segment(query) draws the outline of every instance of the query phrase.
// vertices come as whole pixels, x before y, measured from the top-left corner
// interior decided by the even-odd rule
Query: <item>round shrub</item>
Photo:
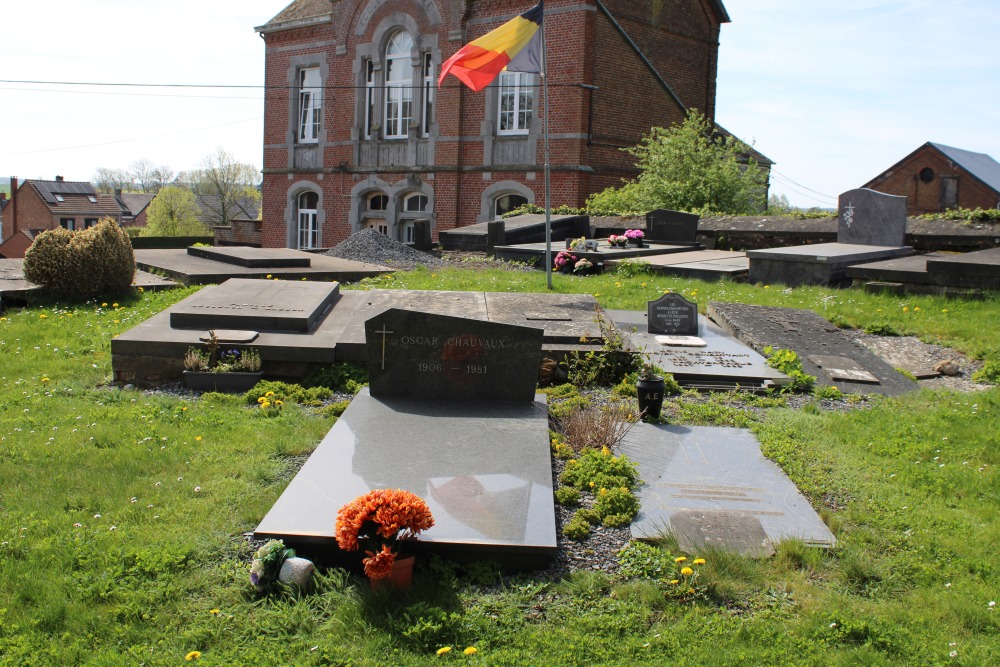
[[[25,278],[57,295],[78,298],[91,298],[101,295],[122,293],[129,290],[133,281],[136,268],[133,250],[127,234],[109,217],[90,228],[75,232],[60,228],[41,232],[26,253],[23,266]]]
[[[580,493],[576,488],[565,486],[560,486],[554,493],[555,499],[558,504],[566,506],[577,506],[580,502]]]

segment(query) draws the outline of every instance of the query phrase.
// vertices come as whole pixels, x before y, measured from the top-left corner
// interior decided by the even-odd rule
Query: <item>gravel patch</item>
[[[353,234],[347,239],[325,253],[328,256],[373,264],[377,264],[403,270],[411,270],[419,266],[430,268],[439,268],[445,266],[445,262],[438,257],[414,249],[372,229],[365,229]]]

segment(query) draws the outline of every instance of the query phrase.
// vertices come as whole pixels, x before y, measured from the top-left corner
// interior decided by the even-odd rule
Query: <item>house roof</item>
[[[748,146],[749,151],[741,155],[747,159],[751,159],[757,164],[764,167],[769,168],[774,164],[774,161],[758,151],[749,144],[744,143]],[[715,131],[725,139],[733,138],[742,141],[737,137],[720,125],[714,124]]]
[[[721,24],[731,22],[731,20],[723,4],[722,0],[709,0],[709,4],[710,4]]]
[[[254,29],[259,32],[266,32],[285,29],[327,20],[332,14],[332,0],[295,0],[262,26]]]
[[[48,181],[29,179],[25,183],[30,185],[36,190],[46,203],[52,206],[60,203],[56,195],[75,195],[96,196],[96,192],[92,184],[88,182],[56,181]]]
[[[123,214],[127,215],[136,216],[140,214],[151,202],[155,196],[154,194],[142,193],[123,193],[118,198],[123,205]]]
[[[118,219],[121,215],[123,210],[113,195],[96,193],[89,183],[35,181],[30,180],[25,183],[30,184],[39,194],[53,215],[70,216],[80,215],[98,217],[108,216]]]
[[[989,155],[956,148],[933,142],[927,143],[941,152],[953,162],[994,190],[1000,193],[1000,164]]]
[[[196,195],[196,202],[199,208],[199,220],[203,223],[211,225],[218,223],[219,212],[221,211],[221,198],[217,195]],[[240,198],[234,201],[234,208],[229,221],[236,220],[249,220],[253,221],[257,219],[260,203],[250,198]]]

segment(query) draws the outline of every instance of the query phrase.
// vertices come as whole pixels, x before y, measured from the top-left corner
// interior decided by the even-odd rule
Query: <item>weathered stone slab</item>
[[[686,336],[696,336],[698,332],[698,313],[697,304],[689,301],[675,292],[661,295],[657,300],[647,302],[647,333]]]
[[[260,332],[244,330],[220,329],[213,329],[212,331],[215,335],[215,339],[221,344],[227,343],[236,344],[249,344],[258,338]],[[199,340],[206,343],[211,341],[212,337],[207,334],[199,337]]]
[[[806,499],[779,467],[764,456],[754,435],[746,429],[688,426],[656,426],[639,422],[632,428],[622,444],[621,451],[637,464],[644,485],[637,490],[642,509],[631,528],[634,539],[655,539],[671,531],[695,553],[700,545],[722,546],[762,554],[784,539],[799,539],[810,545],[828,547],[835,545],[835,538]]]
[[[895,247],[834,243],[819,244],[747,251],[749,266],[749,278],[751,282],[771,284],[779,283],[792,286],[808,284],[825,285],[836,285],[848,281],[847,270],[852,265],[908,255],[914,251],[909,247]]]
[[[234,265],[257,268],[302,268],[311,266],[311,259],[309,254],[299,251],[281,248],[259,248],[244,246],[218,247],[192,246],[187,248],[187,253],[193,256]]]
[[[539,294],[504,292],[490,292],[485,295],[486,309],[491,321],[543,329],[545,341],[549,343],[568,343],[577,342],[582,338],[597,338],[602,335],[597,319],[598,303],[594,297],[588,294]]]
[[[838,203],[838,243],[897,247],[905,245],[907,197],[891,195],[863,188],[846,191],[840,195]]]
[[[397,396],[459,400],[529,401],[534,398],[540,364],[543,333],[541,329],[437,315],[393,308],[365,322],[369,378],[372,395],[378,397]]]
[[[699,219],[698,215],[664,209],[657,209],[646,214],[646,225],[649,240],[653,240],[666,243],[695,243]]]
[[[546,404],[541,396],[530,402],[470,402],[371,397],[367,389],[358,394],[255,530],[256,539],[281,538],[291,544],[311,544],[336,554],[334,529],[336,514],[342,505],[374,488],[400,488],[410,490],[428,502],[436,524],[412,545],[416,550],[458,552],[485,558],[512,558],[523,567],[533,559],[550,557],[556,550],[555,518]]]
[[[809,360],[821,368],[826,375],[832,380],[840,380],[875,384],[879,383],[878,378],[862,368],[857,362],[852,359],[844,357],[817,355],[810,355]]]
[[[917,384],[900,373],[878,356],[854,341],[845,333],[812,311],[797,309],[710,302],[708,306],[708,316],[729,332],[760,353],[769,346],[775,349],[790,349],[798,354],[805,373],[816,376],[818,385],[833,385],[846,392],[875,393],[895,396],[916,389]],[[810,357],[814,356],[842,357],[852,360],[859,368],[878,379],[878,384],[871,384],[867,381],[830,379]]]
[[[245,279],[230,279],[221,285],[207,287],[169,310],[171,327],[210,329],[222,328],[261,331],[280,331],[309,332],[326,314],[339,296],[339,285],[335,283],[292,282]]]

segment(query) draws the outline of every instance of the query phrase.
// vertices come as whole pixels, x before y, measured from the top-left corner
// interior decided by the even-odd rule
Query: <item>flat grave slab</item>
[[[246,246],[216,246],[210,247],[192,246],[187,248],[187,253],[192,256],[245,267],[266,268],[302,268],[311,266],[311,258],[309,253],[283,248],[258,248]]]
[[[26,280],[23,273],[23,259],[17,258],[0,258],[0,298],[15,299],[21,299],[30,293],[41,289],[40,287]],[[148,290],[166,289],[178,286],[177,282],[137,269],[133,279],[133,285]]]
[[[452,400],[532,401],[534,396],[541,359],[542,329],[392,308],[368,320],[365,325],[370,393],[378,398],[393,396]]]
[[[779,467],[761,454],[759,443],[750,431],[738,428],[660,425],[637,423],[622,442],[621,451],[637,464],[644,485],[637,490],[642,509],[630,528],[634,539],[655,539],[666,533],[673,533],[686,551],[694,553],[707,546],[730,548],[753,555],[766,555],[783,539],[798,539],[812,546],[833,547],[836,539],[806,499]]]
[[[232,278],[221,285],[207,287],[170,309],[170,325],[176,328],[192,328],[204,330],[219,328],[261,331],[288,331],[302,333],[310,332],[332,307],[339,295],[338,283],[296,282]]]
[[[874,393],[895,396],[917,389],[917,384],[897,371],[880,357],[855,342],[845,333],[812,311],[798,309],[709,302],[707,315],[729,333],[759,352],[770,346],[776,349],[791,349],[799,355],[805,373],[816,376],[818,385],[833,385],[845,392]],[[856,381],[831,378],[811,359],[816,356],[845,358],[853,361],[857,368],[875,377],[877,384],[868,380]]]
[[[763,356],[703,317],[699,317],[697,337],[705,342],[705,346],[662,346],[656,340],[657,334],[647,333],[646,313],[639,311],[613,311],[607,311],[606,316],[618,327],[629,334],[634,349],[641,349],[649,362],[672,374],[675,380],[684,387],[711,389],[758,388],[788,384],[788,377],[768,365]]]
[[[426,500],[436,523],[414,543],[415,550],[455,552],[492,558],[511,557],[523,563],[553,555],[556,549],[555,517],[546,405],[541,395],[531,402],[484,402],[429,401],[410,398],[374,398],[365,390],[358,394],[255,530],[256,539],[280,538],[291,544],[309,545],[331,552],[337,551],[334,533],[335,517],[340,507],[357,496],[377,488],[403,488]]]
[[[290,267],[276,267],[246,266],[193,255],[184,249],[140,249],[134,251],[138,268],[165,274],[170,278],[186,285],[220,283],[230,278],[244,278],[322,281],[355,282],[364,278],[390,273],[394,270],[388,267],[332,257],[323,254],[284,249],[282,254],[296,253],[309,262],[308,266]],[[240,252],[246,252],[250,248],[243,248]]]
[[[538,294],[490,292],[485,294],[486,310],[491,321],[539,328],[543,330],[546,343],[576,343],[582,338],[599,338],[601,333],[597,318],[598,303],[590,294]]]
[[[749,266],[749,281],[757,283],[778,283],[792,286],[808,284],[825,285],[835,285],[847,281],[847,268],[852,265],[913,254],[913,249],[905,246],[891,247],[838,243],[823,243],[819,244],[747,251]]]
[[[923,255],[913,255],[857,264],[847,268],[846,275],[856,282],[861,281],[899,282],[906,283],[935,285],[935,277],[927,272],[927,262],[929,258],[940,256],[937,252]]]
[[[642,247],[629,246],[624,248],[612,248],[605,240],[601,240],[596,251],[571,251],[578,258],[586,258],[597,266],[609,260],[633,258],[645,258],[663,254],[685,252],[701,246],[697,244],[667,244],[652,242],[645,242]],[[498,246],[494,250],[496,256],[504,260],[531,263],[544,268],[546,244],[543,242]],[[553,259],[558,252],[566,249],[565,242],[553,242],[551,251]]]
[[[641,260],[649,265],[652,270],[662,274],[712,281],[722,279],[738,280],[744,278],[749,273],[749,260],[744,252],[705,249],[642,257]],[[614,267],[626,260],[615,259],[606,262],[606,267]]]

